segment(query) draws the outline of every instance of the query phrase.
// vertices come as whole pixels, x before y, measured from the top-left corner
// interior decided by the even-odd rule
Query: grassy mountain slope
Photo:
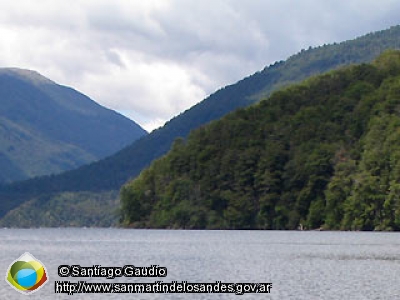
[[[127,180],[136,176],[155,159],[166,153],[170,148],[176,137],[186,137],[190,131],[239,108],[247,106],[270,94],[274,90],[294,82],[298,82],[312,75],[319,74],[344,65],[370,61],[377,55],[387,49],[400,48],[400,25],[383,31],[369,34],[351,41],[304,50],[285,61],[276,63],[242,80],[235,84],[224,88],[211,95],[203,101],[169,121],[166,125],[112,156],[93,164],[56,176],[42,178],[0,187],[0,217],[26,201],[41,195],[54,195],[65,192],[118,190]]]
[[[300,226],[315,228],[371,230],[400,230],[400,55],[400,51],[389,51],[378,58],[374,63],[349,67],[307,80],[303,83],[277,92],[259,104],[240,110],[191,133],[186,142],[182,139],[177,140],[169,153],[156,161],[137,178],[122,188],[122,211],[126,225],[140,227],[185,228],[260,229],[295,229]]]
[[[102,107],[82,94],[70,88],[58,85],[35,72],[21,69],[0,69],[0,97],[1,101],[0,114],[0,167],[2,171],[0,177],[0,182],[14,181],[42,175],[62,172],[105,157],[121,149],[128,144],[146,134],[138,125],[115,112]]]

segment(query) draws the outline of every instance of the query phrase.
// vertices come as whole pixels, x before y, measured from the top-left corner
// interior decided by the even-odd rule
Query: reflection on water
[[[3,279],[9,264],[27,250],[44,263],[49,273],[50,282],[29,299],[237,299],[289,299],[393,299],[400,298],[400,287],[398,280],[400,273],[400,235],[396,233],[332,232],[245,231],[191,231],[100,229],[36,229],[28,230],[0,229],[0,269]],[[57,274],[58,265],[76,265],[88,266],[99,265],[106,267],[130,265],[143,266],[158,265],[168,268],[168,276],[162,279],[136,278],[116,278],[112,282],[152,282],[156,280],[170,281],[209,282],[272,282],[273,286],[271,295],[260,295],[252,294],[237,296],[230,294],[173,294],[167,295],[147,294],[135,295],[87,294],[69,296],[54,293],[54,281],[59,280],[70,280],[74,282],[84,279],[74,278],[61,279]],[[2,278],[0,282],[0,291],[1,299],[28,299],[10,288]],[[90,282],[111,282],[108,279],[86,278]]]

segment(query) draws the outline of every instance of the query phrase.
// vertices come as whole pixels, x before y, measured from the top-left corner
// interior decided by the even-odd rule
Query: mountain
[[[0,182],[8,182],[25,179],[37,176],[63,172],[105,157],[114,153],[146,134],[142,128],[132,121],[114,112],[99,105],[84,95],[68,87],[59,85],[37,73],[29,70],[10,68],[0,69],[0,170]]]
[[[400,26],[396,26],[389,29],[369,34],[350,41],[303,50],[284,61],[278,62],[234,84],[221,89],[190,109],[182,113],[168,122],[161,128],[142,138],[114,155],[89,165],[59,175],[30,180],[0,187],[0,218],[4,216],[11,210],[15,210],[12,215],[22,215],[23,211],[18,211],[18,207],[29,200],[33,209],[38,201],[47,213],[51,213],[52,202],[60,193],[69,192],[84,192],[99,193],[105,191],[118,190],[128,180],[136,176],[155,159],[163,155],[170,149],[173,142],[177,137],[186,137],[190,131],[219,118],[235,110],[255,103],[269,95],[273,91],[316,74],[322,73],[345,65],[371,61],[375,57],[387,49],[400,49]],[[15,222],[13,217],[7,217],[6,226],[20,226],[22,223]],[[76,215],[71,215],[69,220],[60,220],[58,224],[71,222],[75,224]],[[30,218],[37,220],[36,226],[40,226],[40,219],[35,218],[33,213]],[[90,226],[90,223],[79,223],[83,226]],[[67,200],[64,204],[66,210],[68,206]]]
[[[192,132],[186,141],[182,139],[177,140],[168,154],[154,162],[135,179],[122,189],[122,212],[125,225],[134,227],[220,229],[295,229],[299,227],[353,230],[400,230],[400,51],[387,51],[371,64],[364,64],[348,67],[309,79],[302,83],[279,91],[258,104],[238,111]]]

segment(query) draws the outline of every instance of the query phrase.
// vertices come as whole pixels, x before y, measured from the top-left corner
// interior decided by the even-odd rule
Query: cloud
[[[211,1],[183,0],[129,0],[78,0],[70,2],[57,0],[15,0],[0,2],[0,64],[5,67],[14,66],[33,69],[62,84],[70,85],[88,95],[101,104],[118,111],[137,121],[148,130],[156,128],[175,115],[195,104],[222,86],[233,83],[277,60],[285,59],[303,48],[355,38],[366,33],[387,28],[396,24],[400,10],[400,2],[393,0],[372,1],[360,0],[335,1],[304,0],[300,1],[286,0],[279,1],[265,0],[215,0]]]
[[[122,111],[131,116],[136,116],[134,119],[144,118],[140,115],[150,115],[155,116],[155,119],[166,120],[175,114],[187,108],[188,100],[192,104],[205,97],[204,91],[197,85],[192,82],[191,75],[187,70],[174,62],[152,59],[145,59],[139,54],[114,50],[117,54],[123,67],[116,65],[109,67],[106,73],[100,74],[88,74],[83,78],[81,83],[84,89],[90,90],[93,85],[97,88],[92,91],[95,99],[103,98],[107,107],[113,107],[117,110]]]

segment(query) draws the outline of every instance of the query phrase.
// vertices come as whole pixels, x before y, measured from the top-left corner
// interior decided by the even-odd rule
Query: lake
[[[400,299],[400,233],[359,232],[256,231],[199,231],[165,230],[101,229],[66,229],[0,229],[0,270],[2,278],[0,282],[0,299],[7,299],[263,299],[353,299]],[[165,282],[180,281],[213,283],[217,281],[229,283],[273,283],[270,294],[131,294],[54,294],[55,282],[60,280],[98,282]],[[41,289],[28,297],[13,290],[4,280],[8,266],[25,252],[29,252],[44,264],[49,274],[49,282]],[[100,278],[62,278],[57,275],[59,265],[80,265],[87,268],[97,264],[105,267],[131,265],[147,267],[154,265],[167,268],[168,273],[166,278],[117,278],[112,280]]]

